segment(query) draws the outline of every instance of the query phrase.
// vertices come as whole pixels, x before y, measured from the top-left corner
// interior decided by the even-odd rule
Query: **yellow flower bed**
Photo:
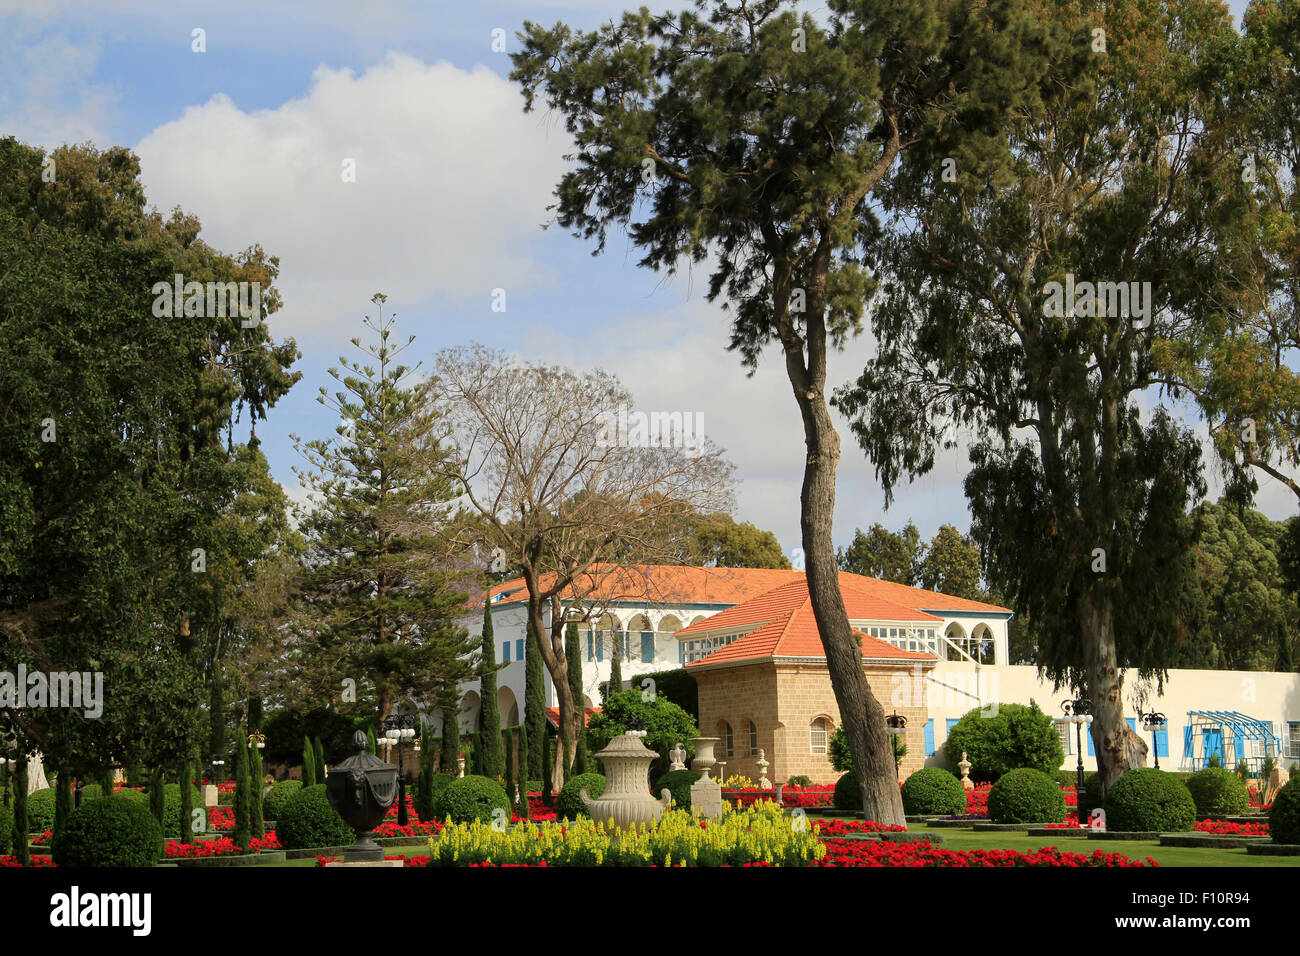
[[[431,866],[454,866],[481,863],[512,864],[546,864],[550,866],[735,866],[758,863],[776,866],[803,866],[826,855],[825,847],[806,825],[796,826],[795,819],[774,802],[762,802],[739,811],[724,807],[723,817],[702,822],[685,810],[668,810],[658,822],[624,831],[586,818],[568,822],[522,823],[501,831],[479,821],[457,824],[447,822],[438,837],[429,841]]]

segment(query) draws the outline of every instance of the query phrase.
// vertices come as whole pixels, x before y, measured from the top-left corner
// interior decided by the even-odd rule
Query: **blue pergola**
[[[1212,756],[1217,753],[1224,768],[1231,770],[1236,768],[1239,762],[1244,761],[1251,772],[1259,773],[1266,757],[1278,758],[1281,753],[1281,742],[1275,733],[1271,722],[1262,721],[1236,711],[1188,711],[1188,725],[1184,727],[1184,752],[1182,770],[1198,770],[1207,767]]]

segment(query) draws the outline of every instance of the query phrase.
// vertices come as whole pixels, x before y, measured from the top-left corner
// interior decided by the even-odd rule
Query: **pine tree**
[[[251,812],[250,789],[246,734],[242,733],[242,726],[235,742],[234,776],[236,784],[234,800],[234,833],[233,838],[235,845],[241,848],[248,848],[250,840],[250,822]]]
[[[165,795],[163,770],[161,766],[156,766],[151,773],[148,782],[148,791],[150,810],[161,826],[164,820]]]
[[[302,780],[304,789],[313,786],[316,782],[315,751],[310,739],[304,736],[302,760]]]
[[[480,744],[478,761],[481,774],[492,779],[498,779],[503,773],[505,760],[502,750],[501,725],[497,685],[493,622],[490,602],[485,600],[481,644],[481,727],[479,735]]]
[[[459,494],[441,471],[448,452],[438,441],[443,425],[427,379],[407,384],[419,370],[396,363],[409,344],[393,345],[393,318],[383,314],[384,295],[371,299],[380,307],[379,320],[364,320],[378,341],[364,347],[358,337],[351,344],[374,359],[374,366],[340,357],[342,368],[329,370],[341,388],[332,395],[322,387],[318,401],[342,418],[337,438],[294,443],[312,467],[299,475],[318,503],[302,527],[310,542],[308,573],[302,587],[302,626],[316,632],[297,661],[304,690],[332,694],[339,673],[358,675],[374,688],[380,722],[390,714],[394,701],[404,696],[427,697],[443,686],[474,678],[477,667],[477,643],[458,622],[468,597],[462,587],[463,574],[444,561],[449,505]]]
[[[191,777],[191,764],[187,761],[181,763],[179,771],[180,791],[180,843],[189,844],[193,842],[193,818],[194,814],[193,797],[193,785]]]
[[[586,713],[579,637],[577,623],[572,621],[567,624],[566,631],[565,651],[568,667],[569,682],[580,718],[579,725],[584,729],[579,732],[576,747],[573,753],[572,775],[576,776],[586,772],[586,762],[585,729]],[[566,744],[565,752],[566,756],[570,753],[567,734],[563,734]]]
[[[322,742],[318,735],[313,741],[314,759],[315,781],[318,785],[326,783],[326,767]]]
[[[536,645],[537,637],[531,617],[527,625],[525,648],[525,688],[524,725],[527,729],[529,744],[526,778],[540,779],[542,775],[543,752],[545,747],[546,731],[544,665]]]
[[[54,833],[59,833],[73,809],[72,776],[68,771],[60,770],[56,779],[55,789],[56,793]]]
[[[26,756],[20,754],[14,775],[13,832],[13,853],[18,863],[23,866],[29,865],[31,859],[28,838],[29,823],[28,814],[28,766]]]

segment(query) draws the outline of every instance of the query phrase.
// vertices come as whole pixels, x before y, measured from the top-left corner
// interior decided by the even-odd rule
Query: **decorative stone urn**
[[[958,768],[961,775],[960,781],[964,789],[969,790],[974,790],[974,783],[969,778],[969,771],[972,765],[967,758],[967,753],[963,750],[961,761],[958,762]]]
[[[327,773],[326,792],[329,803],[357,834],[357,843],[345,850],[344,863],[383,862],[383,849],[372,839],[371,832],[385,817],[398,793],[398,769],[369,753],[366,733],[357,730],[352,737],[355,754]]]
[[[694,747],[695,757],[692,763],[692,770],[701,774],[703,779],[709,779],[709,771],[717,762],[713,751],[714,745],[721,739],[716,737],[700,737],[690,739]]]
[[[672,805],[671,791],[663,789],[658,800],[650,794],[648,782],[649,766],[659,756],[641,743],[645,731],[629,731],[612,739],[606,748],[594,755],[602,762],[606,778],[606,788],[598,799],[592,800],[584,788],[578,794],[595,822],[600,823],[612,821],[615,827],[624,828],[655,821]]]

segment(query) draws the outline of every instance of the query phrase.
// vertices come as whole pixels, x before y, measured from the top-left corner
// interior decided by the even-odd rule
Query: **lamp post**
[[[1159,770],[1158,753],[1158,732],[1166,727],[1167,721],[1164,714],[1157,712],[1144,713],[1139,712],[1142,722],[1143,729],[1152,733],[1153,740],[1152,745],[1152,752],[1154,756],[1154,768]]]
[[[415,736],[413,715],[392,713],[385,720],[383,725],[384,735],[390,745],[396,744],[398,751],[397,761],[399,790],[398,819],[399,826],[408,826],[408,816],[406,802],[406,784],[403,763],[403,744]]]
[[[1086,697],[1062,702],[1062,707],[1066,722],[1074,724],[1076,729],[1077,769],[1076,785],[1077,811],[1080,826],[1088,824],[1088,815],[1083,798],[1085,789],[1082,737],[1082,728],[1092,723],[1091,702]]]
[[[898,747],[899,740],[905,733],[907,718],[896,713],[892,713],[885,718],[891,738],[891,750],[895,759],[896,771],[896,781],[899,777],[901,758]]]

